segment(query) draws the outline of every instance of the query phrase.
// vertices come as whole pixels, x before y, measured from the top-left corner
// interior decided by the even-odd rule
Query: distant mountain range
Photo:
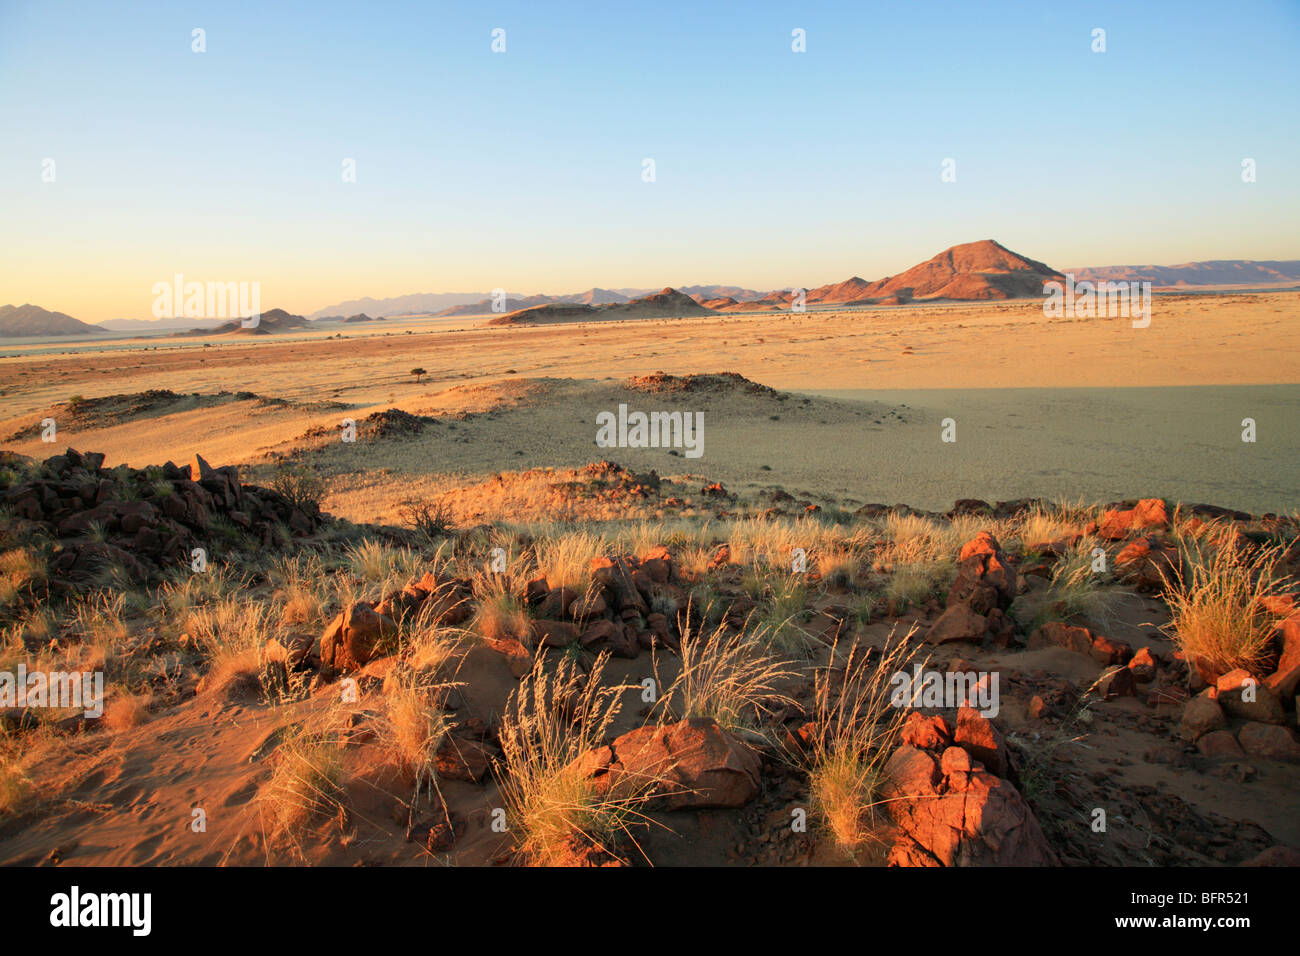
[[[227,334],[231,335],[260,336],[310,327],[311,322],[303,316],[291,314],[282,309],[275,308],[261,313],[256,325],[249,327],[244,326],[245,319],[236,319],[228,321],[214,328],[199,328],[171,333],[175,337],[202,337]]]
[[[1212,260],[1169,266],[1116,266],[1069,269],[1077,280],[1102,281],[1151,281],[1154,288],[1176,288],[1202,286],[1259,286],[1300,284],[1300,260],[1253,261],[1249,260]]]
[[[661,290],[594,288],[567,296],[534,295],[506,298],[503,312],[494,312],[492,296],[482,293],[423,293],[384,299],[356,299],[320,310],[307,317],[276,309],[263,313],[258,328],[244,330],[240,320],[176,318],[154,320],[114,319],[93,325],[30,304],[0,306],[0,337],[75,336],[111,331],[128,333],[165,332],[186,336],[225,334],[258,335],[311,327],[315,323],[368,323],[399,315],[490,316],[500,324],[573,321],[586,317],[606,318],[790,310],[795,296],[790,288],[765,292],[732,285],[694,285]],[[869,281],[857,276],[807,290],[803,299],[806,306],[863,305],[898,305],[913,301],[966,301],[1041,296],[1043,281],[1064,279],[1063,274],[1041,262],[1016,254],[992,239],[957,245],[895,276]],[[1300,260],[1213,260],[1168,266],[1124,265],[1068,269],[1077,280],[1150,281],[1156,289],[1171,290],[1229,286],[1266,288],[1300,285]]]
[[[580,303],[547,303],[526,308],[492,319],[489,325],[540,324],[598,319],[634,319],[706,315],[713,311],[696,302],[692,297],[671,288],[665,288],[661,292],[637,298],[626,302],[595,305]]]
[[[83,322],[61,312],[53,312],[31,304],[25,304],[20,306],[8,305],[0,306],[0,336],[21,337],[25,336],[78,335],[103,332],[104,328]]]

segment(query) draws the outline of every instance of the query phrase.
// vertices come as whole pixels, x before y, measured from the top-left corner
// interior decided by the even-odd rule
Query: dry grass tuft
[[[594,784],[577,763],[578,757],[601,743],[621,708],[621,696],[628,686],[601,687],[601,676],[608,657],[601,655],[585,678],[569,660],[562,660],[552,673],[539,669],[524,679],[509,699],[502,717],[500,736],[503,756],[496,769],[502,797],[515,832],[522,834],[516,848],[529,862],[545,865],[563,862],[576,839],[615,856],[623,838],[631,839],[630,824],[643,816],[637,810],[648,799],[656,781],[631,781],[616,793],[598,794]]]
[[[1184,547],[1182,568],[1174,575],[1161,574],[1164,582],[1163,596],[1170,609],[1171,619],[1164,629],[1187,658],[1221,674],[1240,667],[1259,675],[1270,648],[1274,619],[1263,607],[1263,598],[1283,593],[1291,579],[1278,575],[1278,566],[1286,550],[1280,545],[1249,553],[1229,545],[1207,554],[1198,541]]]
[[[891,678],[911,664],[918,650],[910,632],[873,665],[856,645],[841,660],[838,645],[832,652],[830,663],[817,674],[814,683],[814,721],[817,729],[811,744],[801,753],[792,756],[808,772],[813,809],[840,848],[852,855],[869,840],[876,826],[884,766],[893,751],[908,712],[891,704]]]
[[[779,687],[801,673],[791,662],[766,652],[767,639],[761,627],[750,631],[729,632],[728,626],[721,624],[707,634],[690,628],[682,635],[679,673],[655,705],[664,713],[683,719],[694,717],[710,717],[729,730],[757,731],[765,718],[795,702]]]

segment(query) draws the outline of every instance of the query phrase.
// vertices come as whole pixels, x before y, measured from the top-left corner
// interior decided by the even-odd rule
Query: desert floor
[[[109,464],[184,461],[196,450],[215,464],[259,465],[283,454],[301,454],[333,477],[326,509],[357,521],[395,521],[400,500],[444,491],[502,470],[575,465],[605,457],[635,469],[718,481],[743,492],[779,486],[810,499],[847,506],[880,501],[938,510],[965,496],[992,500],[1034,496],[1093,501],[1152,495],[1261,512],[1294,510],[1300,485],[1293,466],[1300,443],[1300,296],[1280,293],[1158,296],[1149,328],[1133,328],[1129,319],[1046,319],[1037,301],[579,324],[533,328],[488,328],[473,320],[400,320],[359,331],[347,326],[282,338],[137,339],[63,348],[10,346],[0,360],[0,443],[25,454],[48,454],[34,425],[49,416],[60,426],[55,445],[106,451]],[[595,416],[624,402],[632,409],[705,411],[704,455],[690,460],[660,449],[595,448]],[[362,452],[329,440],[345,417],[357,420],[391,406],[439,420],[416,437]],[[628,388],[628,379],[660,370],[675,375],[729,371],[787,395],[744,389],[704,395]],[[130,394],[166,389],[179,397],[119,403],[73,415],[66,400]],[[942,422],[955,421],[957,442],[940,441]],[[1246,418],[1255,420],[1256,442],[1241,441]],[[418,366],[428,371],[418,384],[408,371]]]

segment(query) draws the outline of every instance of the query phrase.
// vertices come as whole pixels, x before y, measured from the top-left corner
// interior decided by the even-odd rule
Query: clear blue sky
[[[1057,267],[1222,258],[1300,258],[1300,2],[976,2],[697,3],[0,3],[0,219],[4,230],[0,303],[31,301],[88,319],[148,316],[152,284],[181,271],[189,280],[260,280],[263,306],[306,312],[352,296],[505,288],[523,293],[725,282],[765,289],[893,274],[955,243],[988,237]],[[490,52],[492,28],[506,28],[507,53]],[[807,53],[791,53],[791,29],[807,30]],[[1091,52],[1092,28],[1107,29],[1107,53]],[[1242,158],[1256,159],[1258,182],[1241,183]],[[340,181],[344,157],[357,160],[357,183]],[[957,182],[940,182],[940,162],[956,159]],[[205,29],[207,53],[191,52],[192,28]],[[642,158],[656,160],[657,182],[641,182]],[[55,159],[56,182],[41,182],[43,159]]]

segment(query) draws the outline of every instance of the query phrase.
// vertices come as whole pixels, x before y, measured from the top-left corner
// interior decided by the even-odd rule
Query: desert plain
[[[1047,319],[1038,300],[515,326],[414,317],[331,331],[4,346],[0,353],[0,436],[6,456],[5,668],[97,669],[108,681],[104,718],[4,708],[0,861],[19,864],[205,864],[1206,865],[1295,861],[1300,843],[1300,745],[1295,730],[1300,630],[1296,609],[1300,300],[1294,291],[1157,295],[1149,326],[1111,318]],[[596,417],[619,407],[703,414],[703,451],[596,446]],[[980,712],[972,697],[890,704],[891,678],[916,666],[998,687],[999,704]],[[1213,644],[1214,627],[1231,632],[1235,651]]]

